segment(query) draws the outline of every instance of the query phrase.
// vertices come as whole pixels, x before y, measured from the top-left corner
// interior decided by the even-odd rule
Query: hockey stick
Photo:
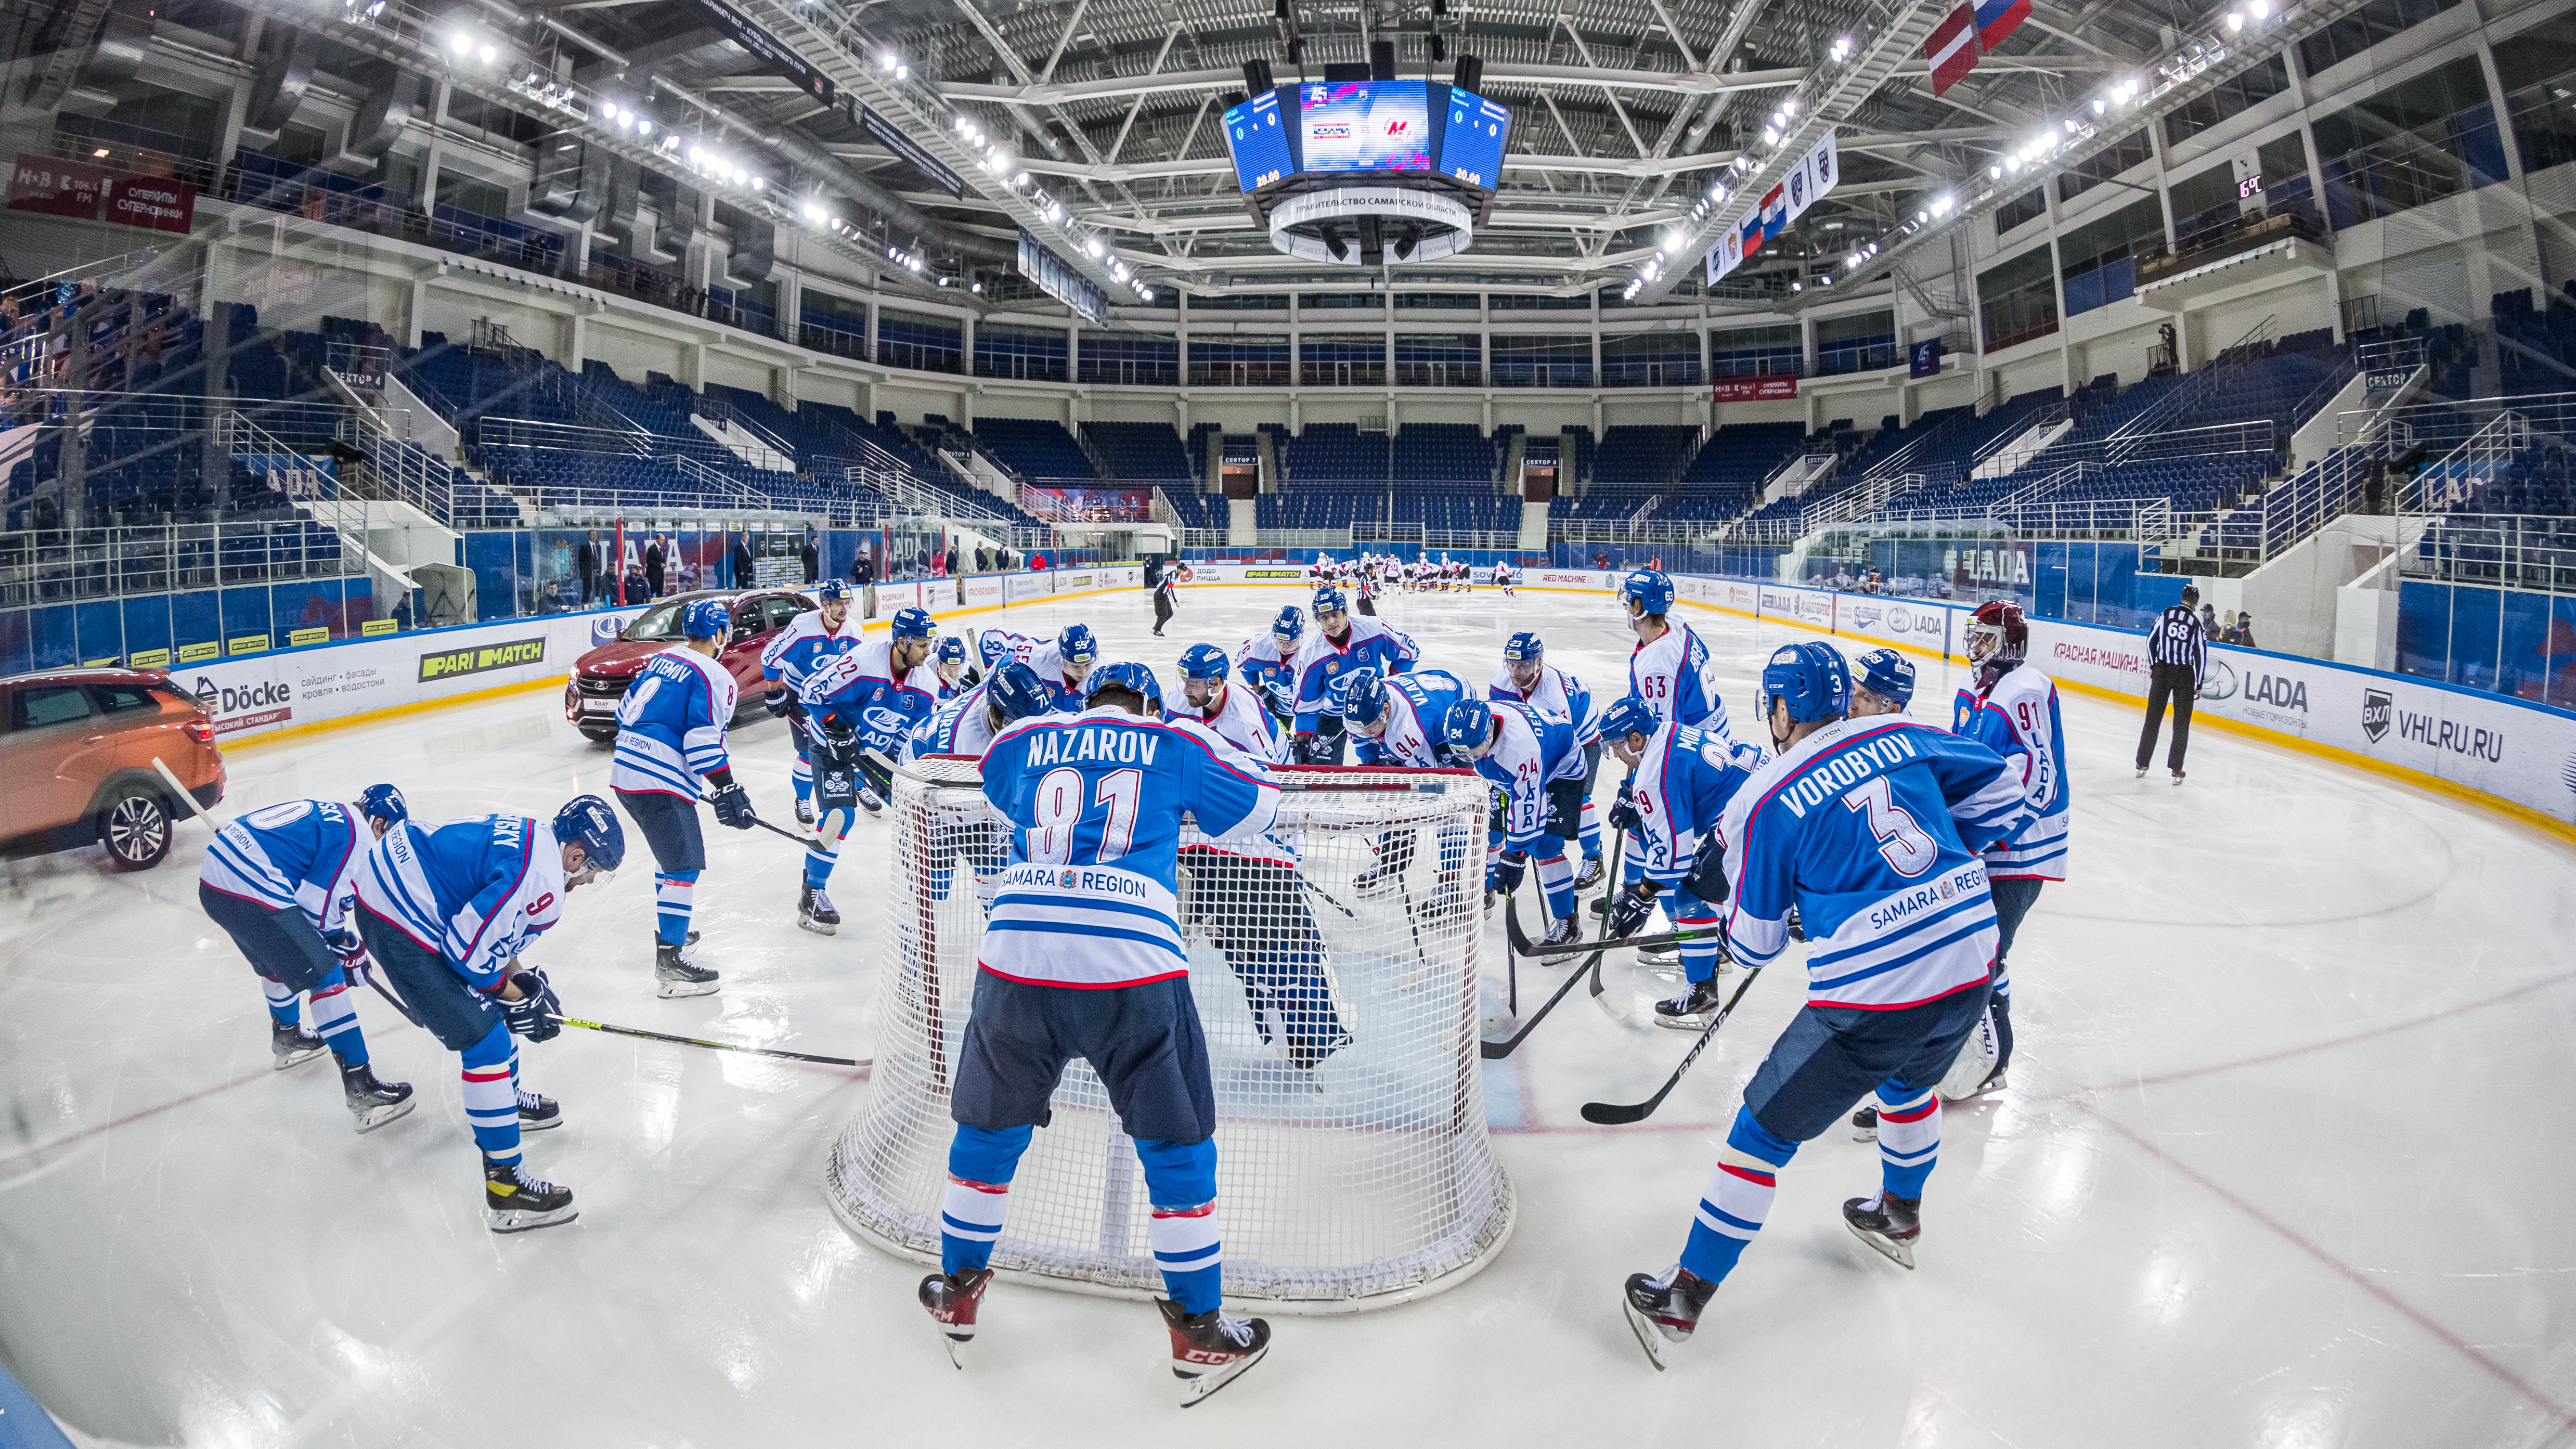
[[[760,818],[755,814],[752,818],[752,824],[793,842],[804,848],[810,845],[810,841],[801,833],[793,832]],[[700,796],[697,803],[713,805],[712,799]]]
[[[1624,1105],[1595,1102],[1585,1104],[1580,1112],[1586,1121],[1600,1125],[1622,1125],[1642,1121],[1657,1109],[1695,1062],[1739,1003],[1750,986],[1765,968],[1755,967],[1746,973],[1745,978],[1663,1086],[1651,1098],[1640,1104]]]
[[[549,1018],[561,1024],[603,1033],[698,1047],[847,1068],[872,1068],[872,1059],[850,1059],[749,1046],[681,1036],[563,1016]]]
[[[1586,978],[1586,969],[1579,968],[1569,974],[1559,988],[1530,1020],[1509,1038],[1500,1041],[1480,1040],[1481,1059],[1495,1060],[1507,1057],[1528,1037],[1575,985]],[[1511,938],[1516,951],[1528,945],[1506,895],[1507,936]],[[1602,950],[1597,948],[1593,953],[1596,964]]]

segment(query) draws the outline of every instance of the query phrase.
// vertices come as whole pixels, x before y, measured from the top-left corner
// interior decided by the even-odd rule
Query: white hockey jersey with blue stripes
[[[1387,764],[1411,768],[1440,768],[1443,764],[1442,739],[1446,714],[1451,706],[1474,695],[1463,680],[1446,670],[1418,670],[1383,681],[1386,715],[1383,731],[1375,737],[1353,726],[1351,732],[1358,764]]]
[[[1953,732],[1976,739],[2008,757],[2021,756],[2026,789],[2037,815],[2012,841],[1985,852],[1990,877],[2065,880],[2071,820],[2071,805],[2062,724],[2054,681],[2025,662],[2001,674],[1989,690],[1962,689],[1957,694]]]
[[[1600,742],[1598,715],[1603,707],[1576,677],[1559,668],[1542,662],[1538,679],[1525,695],[1515,683],[1509,663],[1495,670],[1489,682],[1488,695],[1497,700],[1516,700],[1527,704],[1546,717],[1572,724],[1577,745],[1586,748]]]
[[[1639,699],[1658,722],[1671,721],[1715,732],[1732,745],[1731,727],[1717,688],[1712,653],[1687,624],[1668,622],[1666,632],[1653,641],[1634,647],[1629,671],[1630,695]]]
[[[251,811],[225,824],[206,851],[199,879],[208,888],[277,910],[300,907],[319,933],[326,935],[349,927],[345,918],[355,904],[354,877],[367,833],[345,805],[330,801],[302,800],[279,803]]]
[[[676,646],[651,656],[630,685],[618,708],[618,728],[610,784],[619,791],[673,794],[695,800],[704,795],[701,777],[728,766],[726,736],[737,705],[737,685],[726,665],[684,646]]]
[[[1909,1008],[1969,987],[1989,976],[1999,939],[1981,847],[2018,831],[2032,815],[2019,768],[1981,744],[1911,720],[1881,716],[1830,723],[1774,759],[1737,791],[1722,817],[1732,895],[1726,933],[1735,958],[1751,967],[1779,960],[1790,944],[1784,917],[1796,906],[1806,935],[1809,1005],[1881,1010]]]

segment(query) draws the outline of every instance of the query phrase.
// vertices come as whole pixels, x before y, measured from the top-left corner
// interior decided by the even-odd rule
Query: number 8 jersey
[[[1021,721],[996,736],[982,759],[983,795],[1012,827],[1011,862],[1000,877],[978,962],[980,969],[1024,983],[1086,988],[1125,987],[1186,975],[1188,964],[1177,921],[1175,866],[1183,808],[1192,813],[1202,834],[1219,839],[1255,839],[1275,822],[1279,792],[1266,765],[1237,751],[1205,727],[1186,720],[1153,720],[1105,706],[1072,716],[1050,715]]]

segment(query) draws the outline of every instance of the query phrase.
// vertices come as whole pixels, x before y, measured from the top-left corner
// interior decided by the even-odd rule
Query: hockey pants
[[[369,1058],[348,982],[339,963],[301,907],[277,908],[217,890],[200,882],[199,897],[209,916],[230,935],[260,979],[273,1022],[294,1026],[300,1022],[299,994],[310,994],[314,1028],[344,1065],[366,1064]]]

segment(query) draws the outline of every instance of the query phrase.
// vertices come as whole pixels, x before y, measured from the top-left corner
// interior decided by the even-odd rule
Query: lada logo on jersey
[[[910,721],[902,712],[890,709],[873,707],[863,712],[862,719],[871,731],[878,733],[902,732]]]
[[[2362,723],[2365,735],[2370,742],[2377,743],[2387,735],[2393,719],[2393,698],[2388,692],[2374,689],[2365,692],[2362,703]]]

